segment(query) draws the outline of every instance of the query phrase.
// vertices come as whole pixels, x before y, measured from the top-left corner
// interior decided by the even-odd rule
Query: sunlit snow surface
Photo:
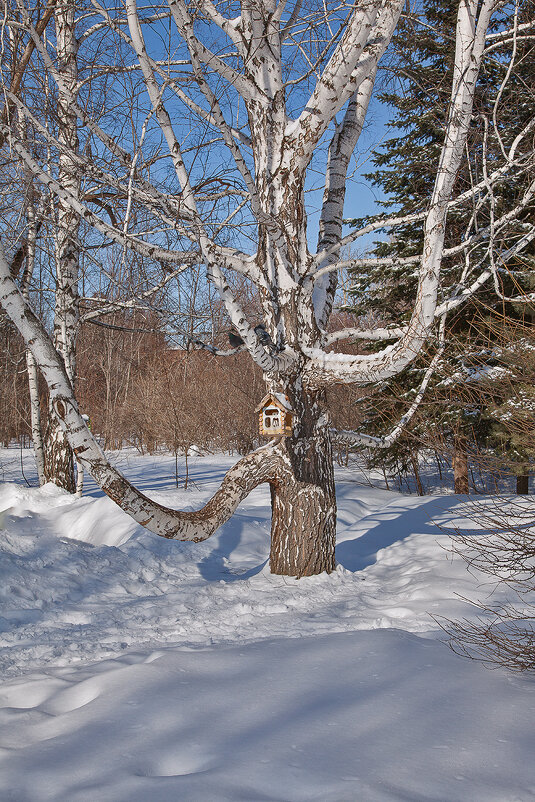
[[[50,486],[38,490],[13,481],[0,484],[0,669],[6,680],[0,685],[0,800],[10,802],[144,801],[293,800],[357,801],[406,800],[513,802],[535,800],[534,736],[535,680],[492,671],[453,655],[431,615],[459,618],[476,614],[465,598],[486,598],[492,587],[480,587],[458,558],[452,560],[448,537],[433,521],[448,527],[460,522],[453,496],[405,496],[365,486],[354,472],[341,469],[338,476],[339,525],[336,573],[298,581],[269,575],[266,565],[269,547],[269,495],[265,487],[254,492],[218,534],[202,545],[168,541],[143,531],[89,483],[85,498],[77,500]],[[213,455],[193,461],[193,490],[173,490],[173,459],[122,455],[121,468],[155,499],[180,508],[199,506],[212,494],[232,459]],[[5,480],[16,478],[15,449],[0,451]],[[506,591],[500,588],[491,601],[504,600]]]

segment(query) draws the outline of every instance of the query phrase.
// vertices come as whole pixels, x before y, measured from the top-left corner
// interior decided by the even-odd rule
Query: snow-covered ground
[[[453,496],[404,496],[362,484],[362,476],[348,469],[338,470],[339,525],[336,573],[297,581],[270,575],[266,566],[269,547],[269,494],[264,487],[254,492],[216,536],[201,545],[168,541],[145,532],[89,483],[85,497],[77,500],[50,486],[40,489],[21,483],[19,451],[0,450],[0,663],[0,799],[4,802],[153,802],[280,801],[526,802],[535,799],[534,734],[535,680],[492,670],[452,654],[432,616],[471,617],[476,612],[464,598],[484,598],[491,586],[481,588],[460,559],[451,557],[448,537],[433,521],[449,526],[461,520]],[[172,457],[141,457],[126,451],[118,456],[123,471],[155,499],[182,508],[199,506],[212,494],[233,458],[213,455],[192,461],[193,490],[174,489]],[[26,477],[34,480],[29,452],[22,453]],[[491,597],[496,604],[507,597],[501,587]]]

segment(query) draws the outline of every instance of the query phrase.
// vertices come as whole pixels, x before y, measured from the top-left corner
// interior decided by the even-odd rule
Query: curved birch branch
[[[382,327],[374,329],[361,329],[350,327],[328,334],[325,340],[325,348],[337,342],[350,339],[377,341],[389,340],[394,339],[398,339],[406,333],[407,327]]]
[[[152,500],[139,491],[115,468],[111,466],[80,414],[66,370],[43,326],[24,299],[10,275],[10,266],[0,251],[0,302],[26,342],[34,357],[49,388],[50,400],[78,461],[88,470],[104,492],[137,522],[157,535],[172,539],[199,542],[208,538],[231,517],[240,502],[260,483],[276,481],[284,471],[284,459],[277,439],[246,456],[227,472],[219,489],[201,509],[193,512],[173,510]]]
[[[292,154],[299,152],[303,164],[307,164],[315,146],[333,118],[366,79],[373,74],[391,38],[402,10],[403,0],[377,0],[362,4],[356,4],[347,27],[316,85],[299,118],[287,124],[287,147]]]
[[[441,264],[443,259],[445,229],[451,193],[462,158],[472,114],[475,87],[479,72],[486,33],[495,4],[494,0],[484,0],[477,18],[477,0],[466,0],[460,4],[457,20],[456,55],[448,123],[436,179],[424,228],[424,239],[417,294],[410,322],[404,335],[395,343],[372,355],[355,355],[328,353],[319,348],[302,348],[303,353],[310,359],[304,371],[310,386],[322,386],[332,380],[347,383],[368,383],[392,377],[409,364],[421,350],[434,325]]]
[[[331,435],[335,442],[348,445],[363,445],[376,448],[388,448],[398,439],[416,413],[418,409],[437,366],[443,353],[445,345],[444,339],[445,335],[445,316],[443,316],[440,324],[439,347],[425,373],[422,381],[412,404],[389,434],[381,437],[376,437],[356,432],[344,430],[332,430]]]

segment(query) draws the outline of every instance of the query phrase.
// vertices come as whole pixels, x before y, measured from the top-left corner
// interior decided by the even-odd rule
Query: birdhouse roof
[[[281,393],[268,393],[261,401],[254,411],[258,412],[265,407],[269,405],[274,405],[285,411],[293,412],[292,407],[288,399]]]

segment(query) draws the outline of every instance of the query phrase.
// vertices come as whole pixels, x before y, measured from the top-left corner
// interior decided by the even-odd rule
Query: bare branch
[[[439,363],[444,350],[445,316],[443,316],[440,323],[439,342],[439,347],[425,373],[412,404],[389,434],[382,437],[374,437],[357,432],[341,431],[333,432],[333,438],[339,443],[355,445],[364,445],[376,448],[388,448],[397,441],[406,428],[417,411],[424,397],[425,393]]]
[[[300,117],[294,122],[288,123],[286,134],[288,147],[302,152],[303,163],[307,164],[313,149],[335,115],[369,76],[373,75],[394,31],[403,5],[402,0],[370,0],[364,4],[358,4],[352,13],[349,22],[341,39],[334,51]]]
[[[406,327],[393,327],[387,328],[380,327],[372,329],[346,328],[327,335],[325,339],[325,347],[328,347],[338,342],[349,339],[356,340],[380,341],[394,339],[398,339],[406,333]]]
[[[10,87],[10,91],[13,96],[18,96],[25,71],[28,65],[35,47],[35,41],[30,39],[18,63],[14,72]],[[46,28],[54,12],[56,4],[56,0],[48,0],[43,15],[35,27],[35,32],[38,37],[42,35]],[[13,107],[8,101],[3,109],[0,120],[3,125],[7,124],[13,112]],[[0,147],[5,141],[5,137],[0,136]]]

